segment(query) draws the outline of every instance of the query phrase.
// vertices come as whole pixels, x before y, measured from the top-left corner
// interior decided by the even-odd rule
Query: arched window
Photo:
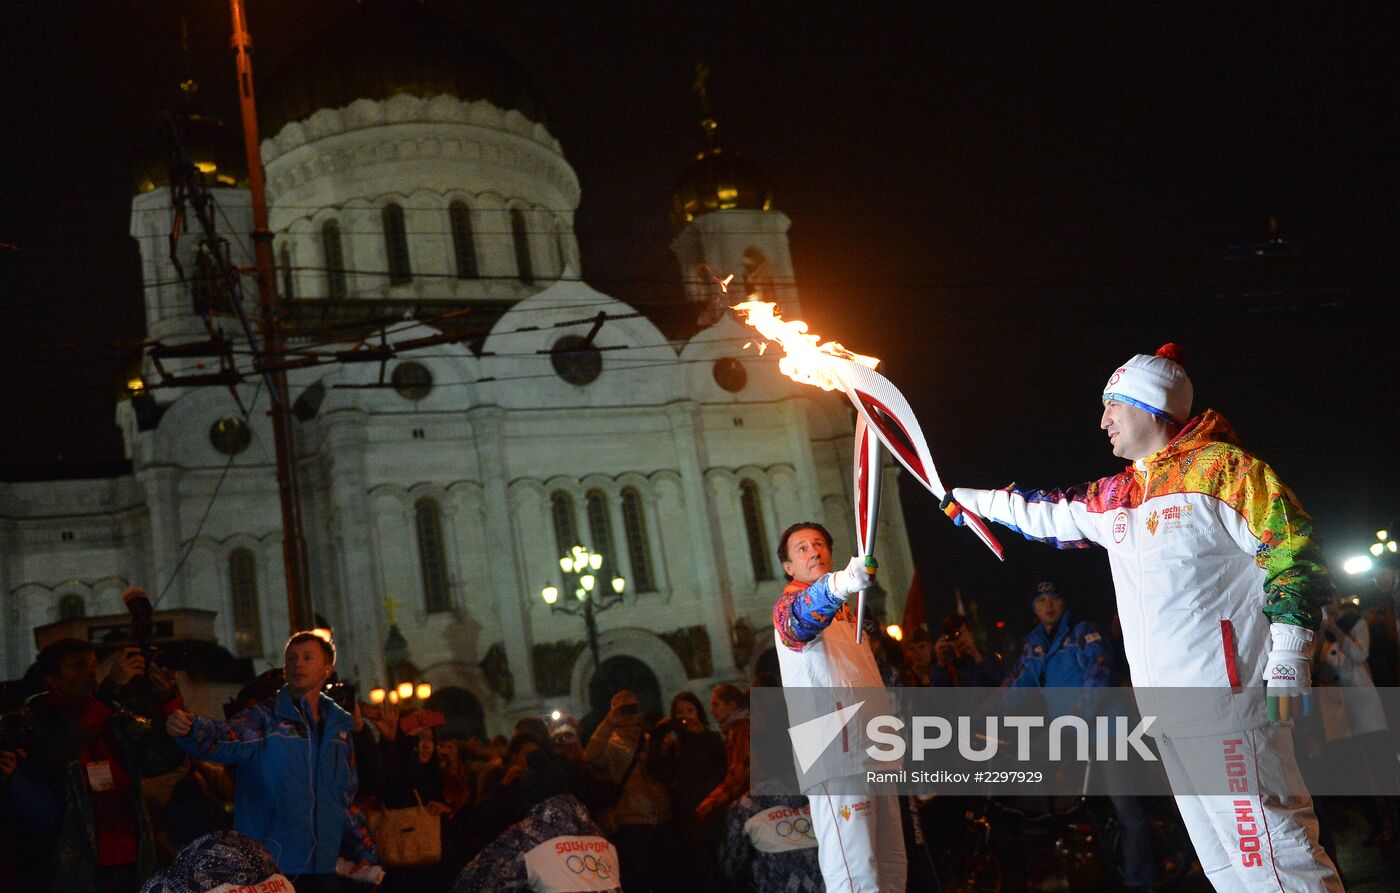
[[[295,288],[294,271],[292,265],[291,251],[288,245],[284,243],[281,247],[279,257],[279,264],[281,271],[281,298],[295,298]]]
[[[64,621],[79,619],[86,617],[86,606],[83,597],[75,593],[70,593],[61,597],[58,604],[59,620]]]
[[[635,592],[655,592],[656,588],[649,552],[649,545],[646,533],[644,508],[641,497],[637,490],[629,487],[622,490],[621,501],[623,523],[631,565],[631,578],[629,582]]]
[[[740,485],[740,501],[750,552],[752,567],[755,581],[766,581],[774,579],[764,528],[765,528],[757,485],[751,479],[744,479]]]
[[[613,546],[610,515],[605,495],[601,491],[593,490],[586,494],[586,511],[592,551],[603,556],[603,562],[599,578],[609,579],[616,574],[617,568]]]
[[[340,228],[337,220],[331,219],[323,223],[321,232],[324,264],[327,278],[327,297],[341,300],[347,296],[347,282]]]
[[[456,267],[456,278],[461,279],[475,279],[479,274],[471,217],[471,210],[467,204],[461,201],[453,201],[449,209],[450,224]]]
[[[228,567],[235,652],[239,657],[258,657],[263,653],[257,580],[256,558],[252,551],[246,548],[237,548],[230,552],[228,559]]]
[[[534,283],[534,275],[528,238],[525,215],[519,208],[510,210],[510,219],[517,265],[517,274],[520,281],[530,285]]]
[[[450,587],[445,550],[441,510],[434,500],[425,497],[415,502],[415,514],[420,564],[426,610],[430,613],[446,611],[451,607]]]
[[[551,512],[557,548],[555,558],[562,558],[576,545],[580,545],[577,527],[574,502],[570,495],[562,491],[557,491],[551,495]]]
[[[395,285],[405,284],[411,281],[412,277],[403,208],[395,203],[390,203],[381,210],[381,218],[384,231],[387,265],[390,284]]]
[[[744,249],[742,257],[744,289],[746,296],[768,301],[775,301],[771,270],[768,260],[762,251],[754,247]]]

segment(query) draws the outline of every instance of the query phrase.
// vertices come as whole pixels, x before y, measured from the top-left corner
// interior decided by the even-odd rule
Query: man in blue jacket
[[[1038,583],[1032,607],[1040,623],[1026,636],[1019,667],[1010,683],[1014,687],[1065,688],[1093,688],[1107,686],[1110,674],[1109,651],[1093,621],[1076,621],[1066,609],[1065,603],[1054,582]],[[1142,801],[1136,796],[1114,795],[1109,797],[1121,824],[1123,882],[1126,890],[1146,890],[1154,883],[1149,823]],[[1085,705],[1085,698],[1077,697],[1070,711],[1077,712]],[[1064,704],[1050,704],[1051,709],[1064,708]]]
[[[1054,583],[1046,581],[1038,584],[1032,607],[1040,623],[1027,635],[1018,667],[1011,680],[1013,687],[1098,687],[1108,684],[1109,666],[1104,642],[1094,623],[1090,621],[1075,622],[1066,610],[1065,603]]]
[[[224,723],[178,710],[167,720],[167,729],[184,752],[201,759],[237,765],[234,828],[264,845],[299,891],[339,891],[336,861],[345,842],[359,859],[356,871],[379,860],[363,816],[354,805],[358,784],[352,736],[353,717],[320,691],[335,668],[335,645],[311,631],[294,633],[285,649],[285,683],[273,700],[254,705]]]

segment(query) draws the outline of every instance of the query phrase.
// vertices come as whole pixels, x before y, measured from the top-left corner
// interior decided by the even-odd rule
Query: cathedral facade
[[[417,679],[472,705],[493,733],[518,717],[558,708],[584,714],[595,669],[582,618],[547,604],[541,592],[552,585],[573,596],[559,559],[579,544],[601,555],[600,582],[621,578],[621,600],[595,616],[601,666],[651,678],[659,697],[747,678],[772,646],[770,611],[784,584],[774,540],[791,521],[819,520],[835,533],[837,556],[852,551],[851,413],[843,398],[790,382],[751,347],[751,331],[721,311],[720,275],[800,316],[784,215],[773,207],[761,173],[741,155],[711,142],[685,169],[675,195],[676,253],[688,300],[676,308],[634,307],[588,286],[572,227],[580,181],[543,122],[526,76],[495,51],[462,52],[472,37],[414,4],[370,5],[305,47],[259,91],[270,220],[293,352],[323,360],[288,373],[314,608],[337,638],[341,673],[366,688],[391,682],[407,659]],[[144,585],[164,608],[213,609],[219,642],[261,667],[279,664],[288,621],[267,392],[252,374],[235,386],[159,386],[167,376],[208,373],[220,360],[175,352],[142,367],[141,382],[116,410],[133,473],[125,478],[2,485],[5,671],[15,678],[34,658],[33,628],[66,617],[115,613],[125,584]],[[172,186],[158,164],[139,164],[130,231],[141,249],[148,337],[168,347],[226,338],[246,372],[250,350],[237,315],[210,285],[208,249],[188,230],[171,246]],[[182,131],[216,201],[231,260],[249,266],[251,213],[236,141],[215,122],[188,114]],[[879,549],[887,612],[897,616],[914,573],[892,468],[887,470]],[[354,351],[395,347],[389,360],[355,362]],[[408,651],[384,656],[394,624]],[[245,314],[256,312],[255,289],[245,282]]]

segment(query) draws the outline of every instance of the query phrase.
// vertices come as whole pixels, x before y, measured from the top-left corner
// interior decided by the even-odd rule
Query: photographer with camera
[[[723,738],[710,727],[700,698],[688,691],[682,691],[673,698],[669,717],[660,721],[652,731],[646,770],[669,788],[678,847],[675,888],[682,891],[707,891],[723,889],[718,865],[718,851],[722,829],[718,814],[702,820],[696,813],[700,803],[724,778],[726,757]]]
[[[628,893],[642,893],[662,887],[661,870],[664,863],[658,853],[667,848],[670,817],[670,800],[667,790],[645,770],[647,737],[637,695],[624,689],[612,697],[610,711],[598,725],[585,748],[584,759],[589,766],[614,785],[613,804],[607,816],[610,835],[618,850],[619,861],[627,874]]]
[[[224,723],[179,710],[171,714],[165,727],[182,750],[196,758],[237,765],[234,828],[266,846],[298,891],[339,891],[341,886],[336,863],[345,842],[360,860],[351,873],[360,873],[379,860],[364,817],[354,805],[358,786],[353,735],[354,718],[321,690],[334,670],[336,651],[331,641],[309,630],[290,637],[285,648],[285,680],[275,699],[246,708]]]
[[[155,723],[118,705],[112,697],[122,686],[146,674],[145,658],[136,647],[124,649],[116,658],[104,683],[98,685],[96,654],[89,642],[64,638],[42,649],[36,664],[46,690],[30,699],[25,707],[31,719],[29,740],[0,751],[0,806],[27,833],[22,890],[67,890],[125,891],[133,889],[156,869],[156,850],[150,818],[141,795],[141,780],[176,769],[185,759]],[[152,668],[152,694],[165,713],[175,713],[182,706],[169,676]]]
[[[935,687],[998,687],[1002,681],[1002,673],[995,656],[980,652],[965,616],[953,613],[944,620],[944,632],[933,646],[934,665],[929,670],[929,685]]]

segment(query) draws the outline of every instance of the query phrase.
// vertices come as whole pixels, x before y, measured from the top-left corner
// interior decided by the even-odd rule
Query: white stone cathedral
[[[507,731],[515,718],[559,708],[585,714],[593,668],[582,618],[550,609],[540,590],[560,583],[559,556],[577,543],[605,555],[601,577],[625,579],[623,602],[597,615],[602,665],[653,678],[657,697],[747,678],[772,646],[770,611],[784,584],[774,550],[777,533],[794,520],[819,519],[837,535],[837,556],[851,552],[851,413],[842,399],[783,379],[772,356],[743,349],[751,333],[718,309],[713,270],[801,315],[783,216],[753,163],[713,142],[686,167],[675,193],[676,253],[689,300],[685,307],[636,309],[587,285],[572,225],[580,182],[541,118],[529,82],[510,61],[417,4],[370,4],[326,31],[259,89],[270,217],[292,335],[288,348],[321,354],[460,331],[462,337],[376,362],[328,363],[291,372],[300,483],[315,608],[335,632],[343,674],[366,688],[388,682],[389,599],[419,679],[478,713],[490,732]],[[116,408],[133,474],[115,479],[2,484],[5,671],[17,678],[35,657],[34,628],[63,618],[119,612],[118,591],[131,582],[163,595],[157,607],[212,609],[219,642],[260,669],[278,663],[288,624],[268,396],[251,375],[236,387],[145,387]],[[192,217],[170,262],[172,190],[161,164],[141,160],[130,230],[141,250],[148,337],[166,346],[200,342],[222,332],[246,363],[247,343],[198,253]],[[182,132],[218,203],[233,262],[248,266],[251,213],[236,139],[211,120],[187,115]],[[887,470],[879,548],[887,612],[897,618],[914,572],[892,469]],[[162,359],[163,370],[183,375],[216,371],[218,357]],[[149,357],[141,376],[151,386],[163,378]],[[257,290],[245,281],[247,311],[254,312]]]

